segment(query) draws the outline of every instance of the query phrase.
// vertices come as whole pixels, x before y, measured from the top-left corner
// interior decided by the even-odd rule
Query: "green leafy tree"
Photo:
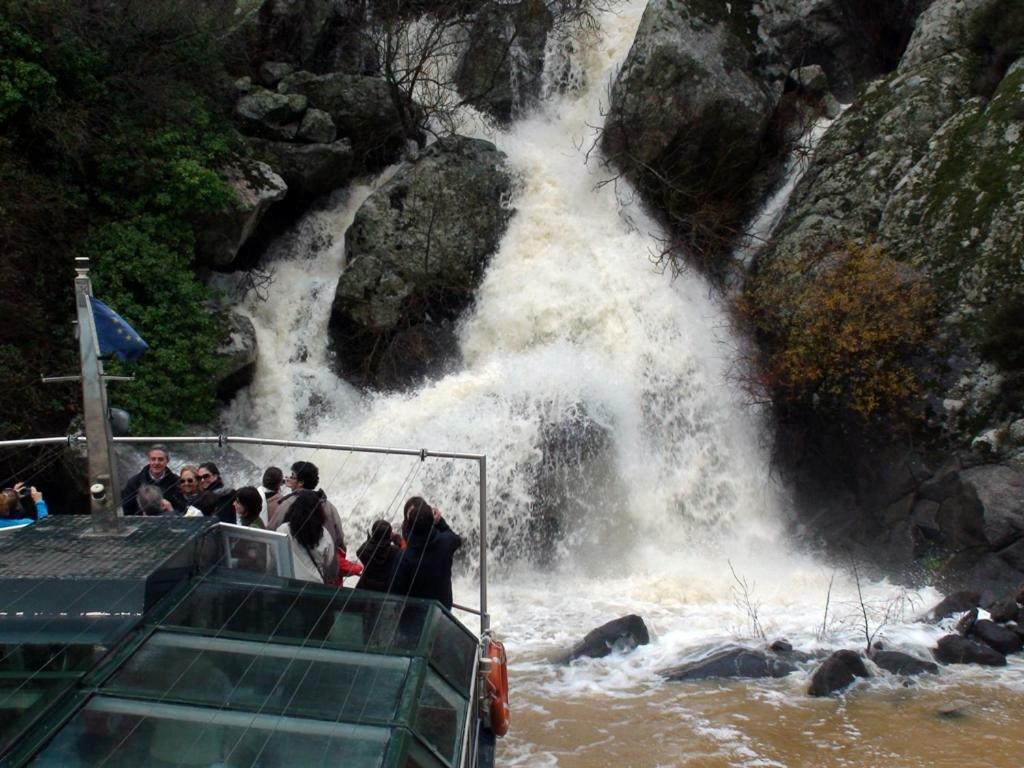
[[[134,325],[152,349],[134,369],[138,381],[112,389],[111,402],[129,408],[138,432],[174,431],[184,423],[211,418],[215,410],[214,382],[222,320],[210,299],[215,298],[196,276],[195,222],[231,203],[234,194],[219,176],[241,151],[215,84],[222,81],[234,5],[224,0],[136,0],[99,6],[74,0],[4,0],[0,36],[0,176],[10,193],[0,205],[0,244],[20,279],[0,285],[0,307],[29,306],[37,322],[28,328],[8,328],[0,333],[0,351],[31,356],[39,348],[38,365],[22,365],[11,377],[41,412],[3,422],[5,433],[37,432],[44,423],[59,429],[80,406],[72,389],[41,392],[37,376],[43,366],[67,371],[71,358],[57,349],[57,340],[73,354],[69,331],[74,309],[70,291],[73,257],[86,254],[93,261],[95,293]]]

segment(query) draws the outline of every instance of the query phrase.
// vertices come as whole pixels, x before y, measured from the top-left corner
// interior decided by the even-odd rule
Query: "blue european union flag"
[[[97,333],[97,339],[101,355],[113,354],[123,361],[134,361],[150,348],[137,332],[119,315],[99,300],[89,296]]]

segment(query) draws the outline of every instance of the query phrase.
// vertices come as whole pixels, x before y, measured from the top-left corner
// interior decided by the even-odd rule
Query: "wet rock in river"
[[[984,619],[976,622],[973,628],[973,635],[979,640],[1002,654],[1010,654],[1018,652],[1022,649],[1022,640],[1014,631],[989,620]]]
[[[959,591],[947,596],[929,611],[926,616],[929,620],[936,621],[975,608],[979,605],[980,593],[970,591]]]
[[[566,654],[559,660],[563,663],[567,663],[575,659],[583,657],[599,658],[609,655],[612,651],[619,650],[627,651],[650,642],[649,632],[642,618],[634,613],[607,623],[591,631]]]
[[[1003,623],[1013,621],[1017,621],[1021,615],[1019,606],[1011,595],[1003,599],[998,600],[988,607],[992,620],[999,623]]]
[[[828,696],[849,686],[858,677],[866,678],[870,675],[860,655],[854,651],[846,650],[839,650],[828,657],[814,673],[808,691],[809,696]]]
[[[747,648],[738,647],[725,649],[703,659],[659,671],[660,675],[671,681],[692,681],[713,678],[757,678],[786,676],[795,670],[795,666],[774,656],[761,651]]]
[[[956,700],[943,704],[938,708],[937,713],[940,717],[950,719],[956,719],[964,717],[968,715],[969,703],[963,700]]]
[[[902,652],[881,650],[872,652],[871,658],[874,663],[885,671],[898,675],[916,675],[924,673],[938,673],[938,665],[933,662],[921,659]]]
[[[1006,660],[1005,655],[985,644],[957,635],[947,635],[939,640],[936,648],[933,652],[935,656],[940,662],[952,664],[957,663],[974,663],[987,666],[1006,666]]]

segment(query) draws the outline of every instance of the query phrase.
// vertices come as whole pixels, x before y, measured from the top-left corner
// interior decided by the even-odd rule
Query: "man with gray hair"
[[[136,515],[141,512],[137,497],[142,486],[149,485],[158,487],[165,500],[174,512],[183,513],[187,505],[178,488],[179,477],[168,468],[169,453],[166,447],[160,444],[151,446],[147,453],[147,463],[139,473],[130,478],[122,492],[122,507],[125,515]]]
[[[138,491],[136,499],[139,510],[139,514],[146,516],[155,516],[174,513],[170,502],[164,499],[163,493],[159,487],[154,485],[142,485]]]

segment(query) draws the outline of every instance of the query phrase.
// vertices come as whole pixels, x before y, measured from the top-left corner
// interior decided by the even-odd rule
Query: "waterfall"
[[[777,537],[776,493],[760,451],[757,422],[738,404],[727,378],[731,349],[727,317],[698,277],[674,282],[650,263],[661,231],[638,207],[621,201],[633,197],[623,186],[603,185],[610,173],[587,148],[594,136],[608,82],[630,46],[644,3],[625,3],[600,35],[590,31],[569,50],[580,60],[560,62],[559,70],[585,70],[580,89],[549,98],[544,108],[494,138],[522,181],[511,224],[484,277],[473,311],[460,325],[464,369],[409,394],[360,394],[334,376],[324,347],[333,286],[343,266],[344,232],[373,184],[338,194],[277,243],[266,259],[275,276],[268,300],[249,299],[244,308],[257,328],[260,357],[255,383],[233,405],[228,419],[238,428],[267,435],[487,453],[496,539],[521,555],[535,543],[537,518],[561,520],[560,552],[660,539],[684,550],[720,540],[724,533],[774,541]],[[376,516],[395,517],[393,498],[409,472],[417,473],[412,487],[438,503],[463,529],[474,529],[475,496],[453,480],[471,481],[475,467],[319,455],[323,485],[362,528]],[[572,462],[570,491],[549,489],[565,469],[551,463]]]
[[[787,545],[786,499],[762,446],[762,424],[730,382],[736,345],[726,312],[700,277],[690,272],[675,280],[652,265],[661,232],[621,179],[614,185],[592,146],[610,80],[628,52],[646,1],[629,0],[602,14],[600,32],[585,29],[565,45],[549,45],[550,78],[540,108],[493,138],[521,180],[508,231],[488,266],[474,306],[458,327],[464,366],[443,378],[402,394],[359,393],[333,374],[326,349],[327,320],[335,282],[343,267],[344,233],[360,203],[382,179],[339,193],[278,243],[267,261],[277,277],[266,302],[250,299],[243,308],[257,326],[260,356],[255,382],[226,415],[232,427],[272,437],[485,453],[488,458],[492,615],[517,661],[516,674],[541,696],[586,691],[629,691],[684,654],[750,635],[754,628],[810,647],[860,641],[851,605],[858,592],[851,580]],[[261,465],[307,459],[320,465],[322,485],[342,512],[350,541],[360,541],[372,519],[398,521],[403,498],[419,493],[440,507],[453,528],[471,537],[476,527],[476,465],[436,460],[268,450],[252,456]],[[542,661],[552,648],[565,647],[600,623],[628,612],[642,613],[658,640],[630,657],[559,670]],[[463,576],[456,583],[456,602],[475,605],[475,546],[465,546],[460,555]],[[899,592],[885,583],[861,585],[866,602],[884,604]],[[898,636],[913,647],[932,641],[928,629],[912,628]]]

